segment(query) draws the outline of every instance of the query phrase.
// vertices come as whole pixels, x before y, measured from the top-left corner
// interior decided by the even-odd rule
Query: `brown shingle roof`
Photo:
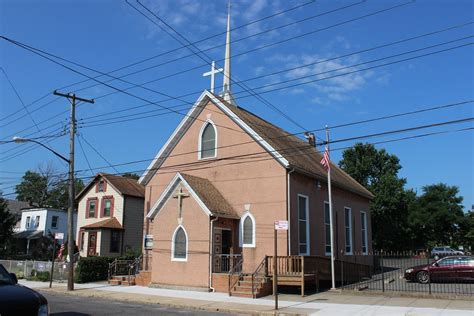
[[[216,96],[222,102],[238,117],[248,125],[261,137],[267,142],[289,162],[290,166],[295,168],[302,172],[308,173],[323,181],[327,181],[327,172],[320,163],[322,155],[316,148],[312,146],[307,142],[291,134],[242,108],[234,106],[226,102],[220,97]],[[331,184],[369,198],[373,198],[373,194],[355,180],[336,165],[331,162]]]
[[[218,216],[222,216],[235,218],[239,218],[239,217],[233,208],[222,195],[209,180],[202,178],[181,173],[181,175],[212,213],[213,215]]]
[[[142,185],[137,183],[137,180],[130,178],[114,175],[103,173],[98,173],[90,183],[80,192],[76,196],[76,200],[80,199],[82,195],[89,191],[91,187],[95,184],[98,179],[102,177],[103,178],[118,191],[123,195],[125,195],[144,198],[145,187]]]
[[[119,222],[115,217],[114,217],[98,222],[87,225],[81,227],[81,229],[92,229],[99,228],[118,229],[123,229],[122,225]]]

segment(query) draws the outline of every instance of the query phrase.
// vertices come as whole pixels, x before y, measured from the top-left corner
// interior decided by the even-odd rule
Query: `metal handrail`
[[[263,260],[260,263],[252,274],[252,297],[255,298],[256,298],[255,290],[259,283],[256,283],[255,280],[256,278],[263,268],[266,268],[267,264],[267,256],[265,256]],[[265,271],[265,276],[262,278],[265,278],[266,274],[266,272]],[[261,277],[260,279],[262,279]]]
[[[243,262],[243,258],[242,256],[235,266],[231,268],[228,274],[228,291],[229,297],[231,294],[231,289],[237,284],[244,274],[243,275],[242,268]],[[239,274],[237,280],[232,285],[232,277],[239,269]]]

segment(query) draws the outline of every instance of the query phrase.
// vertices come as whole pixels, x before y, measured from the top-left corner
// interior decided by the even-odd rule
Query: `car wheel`
[[[429,275],[427,271],[419,271],[416,276],[419,283],[425,284],[429,282]]]

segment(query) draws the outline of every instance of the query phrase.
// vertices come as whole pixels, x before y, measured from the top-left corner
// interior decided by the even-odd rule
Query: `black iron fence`
[[[213,264],[213,272],[216,273],[227,273],[234,269],[238,264],[242,257],[240,254],[216,254],[213,259],[214,263]]]
[[[410,253],[385,253],[381,252],[370,254],[356,254],[349,256],[343,256],[342,264],[338,268],[336,272],[339,285],[345,290],[388,292],[409,292],[430,295],[445,295],[454,296],[463,295],[474,296],[474,256],[467,256],[459,255],[440,258],[423,252],[418,254]],[[349,261],[356,262],[372,262],[372,268],[369,276],[363,271],[354,271],[362,267],[356,265],[344,264]]]

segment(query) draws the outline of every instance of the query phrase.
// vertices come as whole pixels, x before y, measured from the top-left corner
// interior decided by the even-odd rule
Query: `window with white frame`
[[[209,158],[216,157],[216,130],[214,125],[211,121],[206,122],[201,131],[199,149],[199,159],[205,158]]]
[[[360,215],[361,219],[361,230],[362,246],[362,250],[363,254],[368,254],[368,247],[367,228],[367,217],[366,212],[361,211]]]
[[[255,221],[253,217],[250,213],[247,213],[242,217],[241,222],[241,226],[242,246],[245,247],[254,247],[255,245]]]
[[[186,261],[187,259],[187,248],[188,244],[187,235],[183,227],[179,226],[175,231],[172,241],[172,260],[179,261]]]
[[[350,208],[345,207],[344,210],[344,214],[345,222],[344,220],[345,226],[345,253],[351,255],[352,253],[352,213]]]
[[[39,227],[40,220],[40,216],[36,216],[34,227],[37,228]]]
[[[25,227],[28,229],[30,226],[31,217],[29,216],[26,217]]]
[[[299,255],[309,255],[309,221],[308,214],[309,204],[308,197],[303,195],[298,194],[298,232],[299,238],[298,236],[299,246]]]
[[[324,202],[324,214],[325,234],[325,254],[330,256],[331,252],[331,236],[330,217],[330,209],[329,204],[328,202]]]

